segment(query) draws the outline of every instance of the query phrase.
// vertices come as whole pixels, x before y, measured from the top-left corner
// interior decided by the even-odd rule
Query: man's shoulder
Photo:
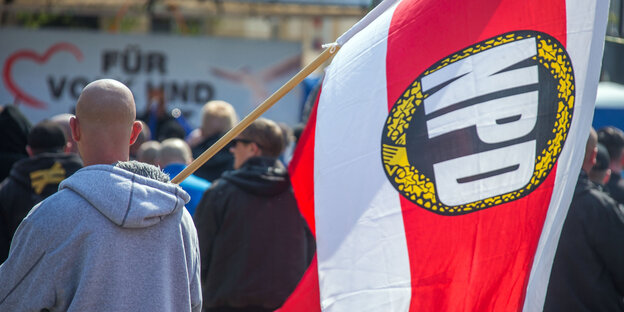
[[[615,214],[621,213],[621,205],[612,197],[607,193],[597,187],[592,187],[586,189],[582,192],[574,196],[570,208],[569,216],[575,216],[582,220],[585,223],[592,219],[600,220],[601,219],[614,217]]]
[[[188,178],[181,182],[181,185],[185,184],[186,185],[193,188],[206,190],[207,189],[211,186],[211,182],[207,180],[197,176],[193,174],[191,174]]]
[[[223,203],[227,202],[232,198],[242,195],[242,191],[229,181],[226,180],[226,179],[220,178],[211,183],[210,187],[205,191],[202,200],[208,203],[214,204],[219,203]]]
[[[609,191],[609,192],[613,194],[615,198],[618,198],[618,195],[624,195],[624,179],[622,179],[620,175],[612,175],[610,179],[606,184],[605,186]]]
[[[186,209],[183,209],[181,218],[180,223],[185,235],[191,235],[192,237],[196,237],[196,230],[193,218],[190,214]]]
[[[226,179],[220,178],[211,182],[210,186],[207,190],[206,192],[222,192],[228,190],[234,190],[236,189],[234,185]]]
[[[67,189],[62,189],[39,203],[32,208],[27,217],[32,223],[41,223],[41,225],[52,225],[56,221],[65,220],[69,218],[80,216],[79,207],[83,207],[88,206],[88,203],[80,196],[71,190]]]

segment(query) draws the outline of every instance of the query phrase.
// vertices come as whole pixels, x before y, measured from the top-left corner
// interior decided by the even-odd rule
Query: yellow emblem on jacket
[[[64,180],[66,176],[66,172],[59,162],[55,162],[53,166],[48,169],[37,170],[30,173],[31,185],[34,190],[36,194],[41,194],[45,188],[49,184],[57,184]]]

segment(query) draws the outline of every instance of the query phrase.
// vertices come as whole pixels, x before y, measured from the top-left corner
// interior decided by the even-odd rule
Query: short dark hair
[[[596,162],[592,169],[593,170],[603,171],[609,168],[610,161],[610,157],[608,153],[608,151],[604,145],[599,143],[597,146],[597,150],[598,150],[596,157]]]
[[[609,154],[611,161],[619,161],[622,151],[624,148],[624,132],[616,127],[611,126],[607,126],[598,130],[598,142],[605,146]]]
[[[57,123],[47,120],[45,120],[35,125],[30,131],[28,137],[28,145],[35,154],[46,152],[61,152],[66,144],[66,138],[63,130]]]
[[[274,121],[263,118],[259,118],[249,125],[239,136],[241,138],[250,140],[256,143],[262,152],[262,156],[277,157],[281,154],[285,146],[282,130]]]

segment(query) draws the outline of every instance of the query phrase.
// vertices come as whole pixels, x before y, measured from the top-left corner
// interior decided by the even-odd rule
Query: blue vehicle
[[[624,85],[615,82],[607,81],[599,82],[596,100],[593,122],[592,124],[595,129],[599,129],[606,126],[614,126],[624,130]]]

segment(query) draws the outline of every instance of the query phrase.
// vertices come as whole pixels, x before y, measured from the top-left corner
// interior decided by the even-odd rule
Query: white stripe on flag
[[[567,32],[566,49],[572,61],[572,65],[575,75],[575,108],[572,122],[567,141],[558,160],[558,165],[555,184],[551,201],[535,256],[527,289],[523,311],[542,311],[546,295],[551,269],[561,230],[572,196],[563,196],[563,194],[572,194],[574,190],[579,171],[585,152],[585,147],[591,125],[603,50],[608,8],[608,1],[566,0],[566,7]]]
[[[408,311],[410,302],[410,268],[399,196],[385,176],[381,159],[381,134],[388,112],[386,84],[386,61],[387,33],[396,5],[389,9],[364,30],[348,41],[327,70],[318,107],[315,141],[315,206],[321,304],[324,311]]]

